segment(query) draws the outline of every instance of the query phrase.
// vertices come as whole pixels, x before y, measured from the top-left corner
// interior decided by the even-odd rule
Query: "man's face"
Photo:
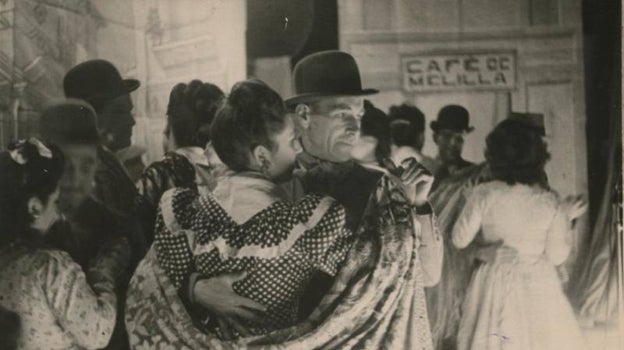
[[[59,146],[65,157],[65,169],[62,177],[60,183],[59,206],[62,213],[71,216],[72,212],[92,193],[97,163],[97,149],[95,145],[61,145]]]
[[[463,147],[464,139],[464,133],[460,131],[448,130],[449,129],[444,129],[435,133],[434,140],[438,147],[440,157],[443,162],[447,164],[451,164],[456,163],[461,159],[461,155]]]
[[[116,151],[122,149],[131,145],[132,129],[135,124],[132,112],[133,108],[133,104],[129,94],[125,94],[112,100],[108,103],[99,111],[98,118],[99,128],[105,144],[111,151]]]
[[[314,156],[328,161],[337,162],[343,162],[351,159],[351,153],[355,143],[359,136],[360,122],[364,112],[362,97],[325,97],[308,104],[309,108],[309,112],[307,118],[308,123],[307,128],[302,128],[302,139],[305,150]]]

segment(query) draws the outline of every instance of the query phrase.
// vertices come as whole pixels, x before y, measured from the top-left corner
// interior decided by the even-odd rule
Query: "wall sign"
[[[426,92],[431,91],[472,90],[487,90],[510,89],[515,88],[516,67],[516,58],[515,53],[505,52],[503,53],[481,53],[475,54],[469,53],[447,54],[426,54],[409,56],[402,59],[403,86],[406,91]]]

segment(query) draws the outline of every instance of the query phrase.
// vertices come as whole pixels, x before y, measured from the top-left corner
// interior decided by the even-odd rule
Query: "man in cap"
[[[464,107],[457,105],[447,105],[440,110],[436,120],[431,122],[430,126],[434,133],[433,137],[434,141],[438,147],[438,153],[434,170],[435,180],[434,189],[442,181],[451,176],[455,175],[461,170],[474,164],[462,158],[462,152],[464,140],[464,136],[474,130],[474,127],[469,126],[469,113]]]
[[[284,185],[294,200],[306,193],[314,192],[327,194],[338,200],[346,208],[346,227],[355,232],[364,224],[362,218],[370,198],[374,195],[383,173],[364,168],[351,159],[351,152],[354,144],[359,137],[360,121],[364,111],[363,96],[377,93],[372,89],[362,89],[359,70],[353,56],[339,51],[327,51],[313,54],[300,61],[294,69],[294,83],[296,95],[286,100],[287,107],[293,112],[300,132],[303,151],[298,157],[298,169],[294,180]],[[416,286],[422,290],[425,285],[434,285],[439,280],[442,262],[442,243],[436,227],[435,219],[427,199],[434,177],[413,159],[403,163],[396,173],[412,208],[411,212],[414,234],[422,239],[418,254],[423,275],[423,285]],[[227,275],[227,279],[221,277],[205,280],[194,281],[188,285],[195,301],[207,307],[218,316],[230,320],[234,319],[241,314],[239,305],[244,302],[228,302],[241,299],[231,292],[232,277]],[[304,319],[315,307],[327,292],[333,281],[328,275],[318,275],[302,297],[301,315]],[[428,338],[429,327],[423,314],[417,322],[424,322],[418,330],[424,332],[425,344]],[[424,305],[424,297],[416,303]]]
[[[96,199],[118,213],[127,216],[132,216],[136,204],[137,192],[136,187],[123,166],[114,153],[131,145],[132,128],[136,124],[132,114],[133,104],[129,94],[140,86],[140,82],[133,79],[123,79],[117,69],[108,61],[95,59],[81,63],[69,70],[62,81],[66,97],[81,99],[89,103],[95,110],[97,114],[97,125],[102,144],[98,149],[98,164],[94,192]]]
[[[127,269],[118,272],[119,287],[117,292],[119,315],[123,315],[123,308],[125,297],[125,289],[144,248],[142,237],[132,228],[131,218],[119,215],[98,201],[94,200],[92,192],[98,164],[98,149],[100,145],[100,138],[96,125],[96,115],[91,105],[82,100],[68,99],[45,109],[40,120],[39,133],[42,139],[58,146],[65,157],[65,171],[59,183],[59,208],[63,215],[46,236],[47,243],[66,252],[86,271],[103,247],[117,242],[115,252],[111,257],[110,263],[119,264],[123,262]],[[127,349],[127,339],[122,318],[118,316],[114,332],[107,349]],[[127,266],[129,258],[131,266]]]

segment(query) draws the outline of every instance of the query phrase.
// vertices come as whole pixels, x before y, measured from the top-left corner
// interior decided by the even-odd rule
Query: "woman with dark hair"
[[[391,134],[392,144],[391,148],[392,152],[392,159],[395,164],[401,164],[402,161],[409,158],[414,158],[420,163],[426,167],[429,171],[433,171],[435,167],[435,160],[432,158],[423,154],[422,150],[425,140],[425,116],[423,112],[415,106],[404,104],[390,107],[388,115],[390,119]]]
[[[546,145],[539,134],[531,131],[517,123],[509,122],[499,124],[487,138],[486,158],[494,181],[475,186],[452,231],[452,243],[459,249],[467,247],[481,231],[482,240],[490,244],[500,243],[500,249],[513,250],[516,254],[495,256],[492,261],[484,262],[474,271],[463,305],[458,336],[458,349],[585,349],[583,339],[571,307],[564,294],[555,267],[565,261],[570,251],[570,222],[566,208],[556,194],[549,190],[544,180],[544,167],[549,157]]]
[[[78,264],[66,253],[46,245],[44,239],[50,228],[59,218],[57,203],[59,199],[59,184],[64,168],[64,160],[59,150],[34,139],[13,143],[7,152],[0,153],[0,282],[0,306],[19,314],[22,330],[18,344],[19,348],[32,349],[65,349],[84,348],[93,349],[105,347],[111,338],[116,319],[116,297],[114,291],[119,272],[127,265],[128,255],[127,249],[122,254],[115,243],[101,249],[101,254],[94,259],[86,274]]]
[[[164,145],[165,155],[163,160],[151,164],[144,172],[138,183],[139,192],[141,199],[140,212],[147,236],[148,244],[151,244],[158,203],[163,193],[170,188],[179,187],[197,190],[197,186],[203,186],[214,187],[211,172],[215,165],[210,163],[205,153],[205,149],[210,141],[210,125],[216,113],[221,106],[224,99],[224,94],[217,86],[197,80],[193,80],[187,84],[179,83],[171,90],[167,112],[167,123],[164,132]]]
[[[356,142],[351,153],[352,157],[362,165],[377,168],[382,167],[390,156],[391,151],[390,140],[391,142],[390,126],[388,116],[382,111],[374,106],[369,100],[364,100],[364,114],[361,121],[360,130],[360,136]]]
[[[203,348],[213,343],[215,335],[222,339],[264,334],[293,325],[298,321],[299,297],[315,271],[335,275],[346,254],[352,236],[344,226],[345,209],[332,198],[316,195],[309,195],[295,203],[289,202],[287,194],[277,185],[293,176],[296,155],[300,149],[294,125],[279,95],[260,81],[244,81],[234,86],[224,106],[213,122],[211,134],[214,149],[232,172],[220,178],[214,191],[203,196],[192,190],[181,188],[172,189],[163,195],[156,224],[154,245],[138,268],[132,280],[127,302],[126,322],[131,344],[157,348],[166,345],[178,348]],[[255,322],[235,318],[230,323],[242,325],[232,334],[228,334],[219,321],[197,307],[185,307],[179,300],[187,299],[184,287],[199,274],[207,277],[236,272],[246,272],[232,285],[237,294],[254,302],[241,308],[241,316],[253,314],[253,309],[266,311],[255,317]]]

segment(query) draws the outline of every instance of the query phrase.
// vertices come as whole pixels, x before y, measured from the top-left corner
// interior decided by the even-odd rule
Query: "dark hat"
[[[73,99],[67,99],[47,107],[43,112],[40,121],[40,136],[44,141],[55,144],[99,144],[99,135],[97,129],[96,114],[92,107],[87,103],[81,100]]]
[[[545,131],[544,116],[543,114],[535,113],[528,113],[510,112],[508,119],[515,120],[521,122],[531,129],[536,131],[542,136],[546,135]]]
[[[123,79],[115,66],[108,61],[96,59],[87,61],[79,64],[68,71],[64,78],[63,85],[66,97],[82,99],[94,105],[95,105],[129,93],[135,90],[140,86],[140,81],[133,79]]]
[[[470,132],[474,130],[474,127],[469,126],[469,113],[464,107],[457,105],[447,105],[440,110],[437,117],[437,120],[430,122],[431,129],[435,132],[446,129],[447,130],[466,132]]]
[[[377,89],[362,89],[360,74],[356,61],[350,54],[344,52],[331,50],[315,53],[304,58],[296,64],[293,74],[294,80],[295,96],[291,97],[285,101],[286,105],[290,106],[306,101],[315,97],[330,96],[362,96],[378,93]]]

